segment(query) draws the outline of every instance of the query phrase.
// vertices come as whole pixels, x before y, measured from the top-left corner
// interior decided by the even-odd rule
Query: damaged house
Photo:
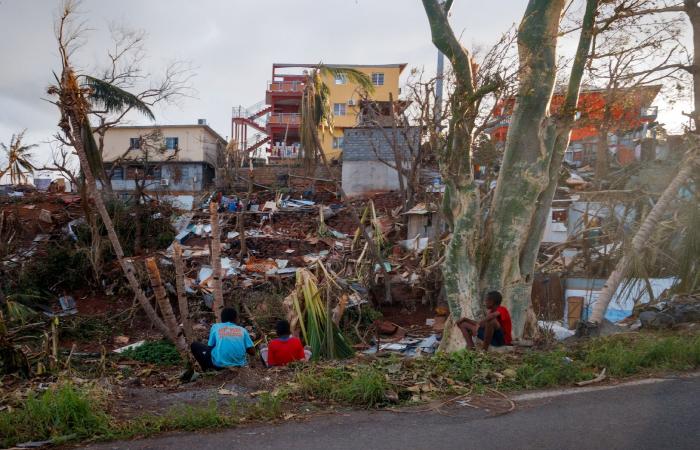
[[[216,174],[217,161],[226,148],[226,140],[207,125],[205,120],[200,119],[198,124],[187,125],[137,126],[119,126],[108,130],[105,135],[103,159],[112,188],[115,192],[127,194],[137,189],[137,182],[147,191],[157,191],[173,193],[194,193],[206,190],[213,185]]]

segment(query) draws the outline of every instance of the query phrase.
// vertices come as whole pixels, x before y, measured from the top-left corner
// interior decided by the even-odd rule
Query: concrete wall
[[[342,168],[342,183],[343,189],[348,196],[357,196],[372,192],[378,192],[395,190],[399,190],[399,176],[397,171],[378,161],[344,161]]]
[[[380,158],[391,163],[394,163],[395,155],[392,146],[394,139],[391,135],[394,130],[371,128],[358,127],[345,129],[344,140],[342,183],[344,191],[350,196],[356,196],[371,192],[399,190],[399,175],[397,171],[380,161]],[[418,130],[416,129],[408,133],[408,138],[400,131],[396,133],[396,142],[401,148],[405,155],[410,153],[408,145],[408,139],[415,139],[414,145],[417,145]],[[391,139],[386,139],[388,134]]]

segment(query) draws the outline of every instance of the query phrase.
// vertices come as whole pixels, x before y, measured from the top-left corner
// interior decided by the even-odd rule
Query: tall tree
[[[191,96],[193,92],[191,81],[194,74],[190,66],[186,61],[176,60],[168,63],[157,76],[143,69],[147,64],[148,49],[146,45],[147,35],[144,30],[133,29],[113,22],[109,27],[111,44],[106,50],[106,58],[101,58],[98,66],[92,70],[93,76],[86,84],[97,93],[103,86],[108,88],[108,101],[115,99],[110,93],[113,87],[128,91],[137,102],[124,101],[122,106],[95,100],[89,113],[100,159],[103,154],[105,135],[111,129],[125,122],[134,113],[149,115],[140,106],[144,105],[151,109],[159,105],[177,104],[183,99]],[[112,170],[105,175],[107,179],[111,178]]]
[[[30,152],[38,144],[24,145],[22,142],[26,130],[24,130],[12,136],[8,147],[5,143],[0,143],[0,145],[7,159],[7,165],[5,169],[0,171],[0,179],[9,172],[10,180],[11,184],[17,184],[26,182],[26,173],[33,173],[35,168],[31,161],[33,156]]]
[[[501,290],[513,317],[515,334],[519,336],[524,328],[526,312],[530,303],[530,291],[536,258],[575,113],[584,65],[589,52],[594,19],[598,4],[597,0],[587,0],[582,24],[582,29],[565,97],[565,105],[555,118],[548,113],[557,72],[556,48],[564,1],[530,0],[518,30],[519,82],[498,182],[489,208],[484,211],[472,170],[475,119],[478,113],[476,101],[497,89],[501,81],[496,78],[475,83],[475,69],[471,54],[460,43],[449,24],[448,13],[453,1],[447,1],[444,6],[435,0],[423,0],[435,46],[450,60],[455,75],[455,88],[452,98],[446,150],[439,157],[440,168],[446,185],[443,210],[452,231],[443,268],[446,295],[453,318],[477,316],[481,312],[480,299],[483,292],[493,289]],[[461,335],[448,325],[447,349],[463,345]]]
[[[598,90],[603,101],[598,104],[588,105],[580,120],[598,128],[595,163],[596,182],[600,185],[607,176],[610,163],[608,137],[610,133],[628,132],[635,121],[639,120],[640,108],[649,101],[650,93],[662,83],[672,89],[662,89],[663,95],[668,91],[677,96],[678,86],[684,86],[687,73],[682,68],[690,63],[685,47],[681,42],[684,20],[678,15],[660,21],[644,16],[620,16],[620,7],[629,11],[640,6],[634,5],[636,0],[619,0],[602,6],[595,31],[594,44],[587,67],[588,83]]]
[[[48,87],[47,93],[58,98],[53,103],[58,107],[61,117],[59,124],[62,134],[62,139],[75,149],[84,176],[87,193],[93,201],[105,228],[116,257],[130,286],[146,315],[160,332],[178,346],[181,353],[187,352],[183,333],[178,329],[171,329],[157,313],[140,287],[132,260],[126,257],[103,198],[99,191],[90,158],[90,152],[96,152],[97,149],[88,118],[91,109],[90,96],[92,92],[89,88],[79,83],[78,77],[70,61],[71,56],[75,50],[78,39],[82,30],[72,22],[75,12],[75,2],[67,0],[62,5],[56,25],[56,36],[61,63],[61,74],[56,76],[57,84]],[[116,108],[122,107],[123,101],[135,102],[139,100],[128,96],[126,92],[116,88],[119,95],[115,102],[105,102],[105,105],[111,105]],[[103,85],[105,93],[110,91],[109,87]],[[142,107],[148,110],[147,106]]]

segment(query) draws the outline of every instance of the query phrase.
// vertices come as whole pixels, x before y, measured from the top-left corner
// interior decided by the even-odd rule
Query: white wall
[[[342,167],[342,186],[347,196],[358,196],[369,192],[399,190],[399,176],[397,171],[378,161],[344,161]]]

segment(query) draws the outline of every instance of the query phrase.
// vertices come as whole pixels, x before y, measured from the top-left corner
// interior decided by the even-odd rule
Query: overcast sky
[[[205,118],[214,129],[225,137],[230,135],[231,106],[252,105],[262,100],[273,62],[363,64],[408,63],[409,67],[423,67],[430,72],[435,70],[436,51],[432,45],[425,13],[419,0],[121,0],[83,0],[81,10],[91,29],[87,41],[77,54],[76,61],[83,69],[101,66],[109,41],[108,25],[115,22],[147,31],[148,70],[155,75],[171,60],[188,60],[196,70],[193,85],[197,92],[195,98],[184,100],[180,105],[156,109],[157,122],[161,124],[196,123],[197,118]],[[0,0],[0,142],[9,143],[12,133],[28,128],[26,142],[36,143],[47,141],[56,130],[58,115],[55,107],[43,100],[46,86],[52,81],[52,71],[59,71],[53,26],[59,0]],[[466,46],[489,45],[522,16],[527,0],[457,0],[453,8],[452,23]],[[40,162],[44,162],[50,153],[45,143],[38,151]],[[136,117],[133,123],[145,121]]]

